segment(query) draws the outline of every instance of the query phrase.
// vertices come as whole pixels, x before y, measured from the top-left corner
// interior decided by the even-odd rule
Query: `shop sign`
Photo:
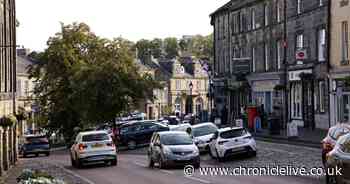
[[[289,80],[290,81],[299,81],[301,80],[300,75],[302,73],[310,73],[311,75],[312,71],[311,69],[308,70],[304,70],[292,71],[288,72]]]
[[[279,84],[279,81],[277,80],[268,80],[266,81],[254,81],[252,87],[253,91],[256,92],[261,92],[274,91],[274,87]]]

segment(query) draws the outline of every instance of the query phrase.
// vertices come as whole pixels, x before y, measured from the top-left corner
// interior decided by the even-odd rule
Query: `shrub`
[[[2,117],[0,120],[0,126],[6,127],[10,127],[16,124],[16,121],[17,123],[16,117],[15,117],[11,115],[9,115]]]
[[[58,179],[56,179],[47,173],[46,172],[38,171],[33,171],[29,169],[25,169],[17,179],[18,184],[67,184],[63,181]]]

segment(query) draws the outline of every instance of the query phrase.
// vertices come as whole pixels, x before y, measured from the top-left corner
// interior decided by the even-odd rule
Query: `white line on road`
[[[211,184],[211,182],[206,180],[195,177],[185,176],[185,178],[196,181],[207,184]]]
[[[174,174],[174,172],[166,170],[160,169],[161,172],[169,174]]]
[[[139,166],[142,167],[147,167],[147,165],[139,162],[134,162],[134,164]]]
[[[66,172],[73,175],[74,176],[81,179],[82,180],[89,184],[95,184],[95,183],[88,179],[68,169],[64,168],[64,167],[57,164],[52,164],[55,165],[55,166],[60,168],[62,169]]]

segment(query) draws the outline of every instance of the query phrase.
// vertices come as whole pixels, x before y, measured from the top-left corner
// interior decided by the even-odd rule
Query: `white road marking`
[[[169,174],[174,174],[174,172],[166,170],[160,169],[161,172]]]
[[[206,180],[195,177],[185,176],[185,178],[196,181],[207,184],[211,184],[211,182]]]
[[[143,163],[137,162],[133,162],[134,164],[142,167],[147,167],[147,165]]]
[[[73,175],[74,176],[81,179],[82,180],[89,184],[95,184],[95,183],[88,179],[68,169],[64,168],[64,167],[54,163],[52,164],[62,169],[66,172]]]

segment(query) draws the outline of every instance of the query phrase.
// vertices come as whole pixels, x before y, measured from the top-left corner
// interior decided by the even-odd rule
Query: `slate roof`
[[[36,62],[32,60],[29,57],[25,56],[17,56],[16,69],[17,74],[24,75],[28,75],[28,68],[29,66],[34,64]]]

